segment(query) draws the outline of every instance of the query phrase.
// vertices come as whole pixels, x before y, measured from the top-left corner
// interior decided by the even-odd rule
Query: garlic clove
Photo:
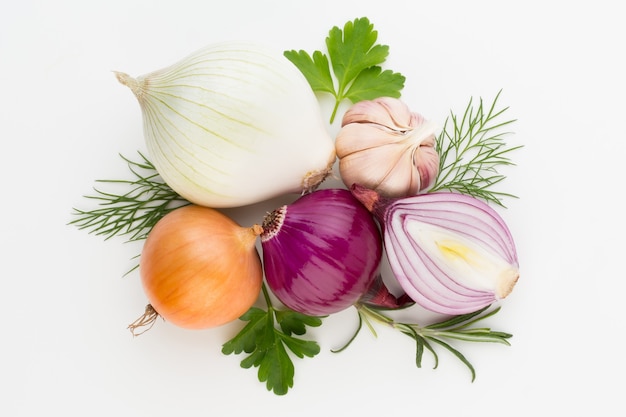
[[[383,125],[372,123],[352,123],[342,128],[336,141],[335,146],[337,155],[342,158],[362,150],[366,151],[377,147],[395,143],[402,143],[406,137],[401,131],[391,129]]]
[[[439,154],[436,149],[436,139],[435,134],[431,131],[435,129],[428,123],[423,125],[423,134],[427,136],[420,141],[421,145],[414,149],[413,158],[413,164],[416,168],[421,182],[419,191],[425,191],[433,185],[439,172],[440,164]]]
[[[386,194],[403,195],[415,194],[419,191],[421,184],[419,173],[413,169],[413,161],[409,152],[408,154],[406,144],[400,143],[392,143],[353,153],[340,159],[339,167],[343,181],[347,184],[361,184],[369,188],[377,190],[384,189]],[[381,160],[394,163],[381,164]]]

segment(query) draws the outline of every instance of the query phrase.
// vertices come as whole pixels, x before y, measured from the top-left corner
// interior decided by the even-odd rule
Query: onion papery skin
[[[263,272],[260,257],[255,245],[261,231],[260,226],[244,228],[225,215],[214,209],[193,205],[189,205],[174,210],[159,220],[147,237],[140,258],[140,274],[144,290],[152,306],[163,319],[180,327],[190,329],[203,329],[217,327],[235,320],[248,310],[258,298],[262,284]]]
[[[449,192],[428,193],[404,198],[386,198],[373,191],[354,184],[350,190],[371,211],[382,226],[385,249],[392,270],[398,282],[408,296],[425,309],[441,314],[456,315],[474,312],[508,296],[519,279],[519,264],[514,240],[505,222],[497,212],[483,201],[467,195]]]
[[[303,75],[281,52],[254,42],[228,41],[208,45],[170,66],[135,78],[121,72],[116,72],[117,79],[133,91],[141,107],[144,136],[151,161],[166,183],[181,196],[195,204],[215,208],[239,207],[263,201],[289,193],[302,193],[316,188],[329,174],[336,159],[334,143],[324,124],[317,99]]]
[[[371,214],[345,189],[323,189],[304,195],[294,202],[276,209],[265,218],[261,239],[265,277],[270,289],[284,305],[295,311],[314,316],[324,316],[341,311],[355,304],[380,277],[380,268],[382,253],[382,241],[379,229]]]

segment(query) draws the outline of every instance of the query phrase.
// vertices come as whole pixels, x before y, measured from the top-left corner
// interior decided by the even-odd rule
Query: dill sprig
[[[508,147],[503,138],[512,133],[503,129],[517,120],[507,119],[501,120],[508,107],[498,108],[499,91],[490,106],[486,107],[481,99],[476,107],[471,98],[461,118],[452,112],[447,119],[441,132],[437,139],[436,148],[440,157],[439,174],[434,184],[429,191],[432,192],[445,190],[454,191],[469,195],[503,206],[502,197],[509,197],[516,198],[515,195],[492,189],[507,177],[497,170],[503,166],[515,165],[509,157],[510,153],[523,146]]]
[[[138,152],[142,160],[134,161],[120,155],[126,162],[133,176],[131,180],[97,180],[98,183],[108,184],[111,188],[122,186],[125,191],[119,193],[94,188],[95,194],[83,196],[98,203],[98,208],[85,210],[73,208],[73,215],[78,216],[69,223],[94,234],[104,236],[108,239],[114,236],[129,236],[129,241],[133,241],[145,239],[152,228],[162,217],[171,211],[189,203],[164,182],[153,165],[142,153]]]

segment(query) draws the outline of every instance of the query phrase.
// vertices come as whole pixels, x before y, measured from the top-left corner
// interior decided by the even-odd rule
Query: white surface
[[[617,2],[382,1],[245,1],[205,2],[125,1],[87,2],[64,0],[52,2],[26,0],[0,6],[0,117],[2,198],[0,231],[2,342],[0,346],[0,415],[16,417],[60,413],[66,416],[159,416],[256,415],[260,416],[388,414],[451,415],[593,415],[611,416],[622,414],[625,365],[623,349],[624,219],[618,200],[623,184],[626,98],[623,16]],[[239,368],[240,356],[222,356],[220,346],[238,326],[198,332],[181,330],[161,322],[141,337],[133,338],[125,326],[141,313],[145,302],[137,275],[123,276],[140,248],[114,238],[107,241],[66,225],[73,206],[82,206],[96,179],[126,177],[127,170],[117,153],[131,155],[143,147],[139,107],[128,90],[118,84],[111,71],[119,69],[135,76],[167,65],[209,42],[236,38],[261,40],[285,49],[319,50],[330,27],[367,15],[379,32],[379,41],[391,47],[387,67],[407,75],[403,98],[414,110],[442,123],[450,109],[462,110],[470,96],[492,98],[502,88],[501,102],[517,120],[510,142],[526,146],[513,156],[518,166],[511,170],[505,188],[518,196],[503,214],[516,238],[522,273],[518,286],[488,325],[514,334],[511,348],[499,345],[458,345],[478,370],[473,385],[464,366],[442,351],[439,369],[415,368],[413,343],[399,333],[379,327],[377,340],[365,329],[352,346],[341,354],[329,353],[352,333],[357,315],[352,309],[332,317],[310,334],[319,341],[323,352],[314,359],[296,360],[295,388],[283,398],[272,395],[258,382],[255,371]],[[251,212],[237,209],[232,215],[245,220]]]

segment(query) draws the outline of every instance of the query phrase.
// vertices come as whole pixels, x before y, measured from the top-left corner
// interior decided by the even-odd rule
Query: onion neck
[[[368,289],[360,299],[358,303],[381,309],[397,309],[409,307],[415,303],[406,293],[404,293],[398,297],[394,296],[388,289],[383,280],[380,273],[371,283]]]
[[[114,71],[114,73],[117,79],[121,84],[126,86],[131,89],[131,90],[136,97],[141,102],[146,89],[146,82],[145,78],[141,77],[137,79],[132,77],[127,74],[122,72]]]
[[[361,203],[368,211],[372,212],[376,206],[381,196],[375,191],[355,183],[349,188],[354,197],[361,202]]]
[[[384,225],[384,218],[388,208],[396,199],[384,196],[378,192],[358,184],[353,184],[350,188],[352,195],[378,220],[381,225]]]

